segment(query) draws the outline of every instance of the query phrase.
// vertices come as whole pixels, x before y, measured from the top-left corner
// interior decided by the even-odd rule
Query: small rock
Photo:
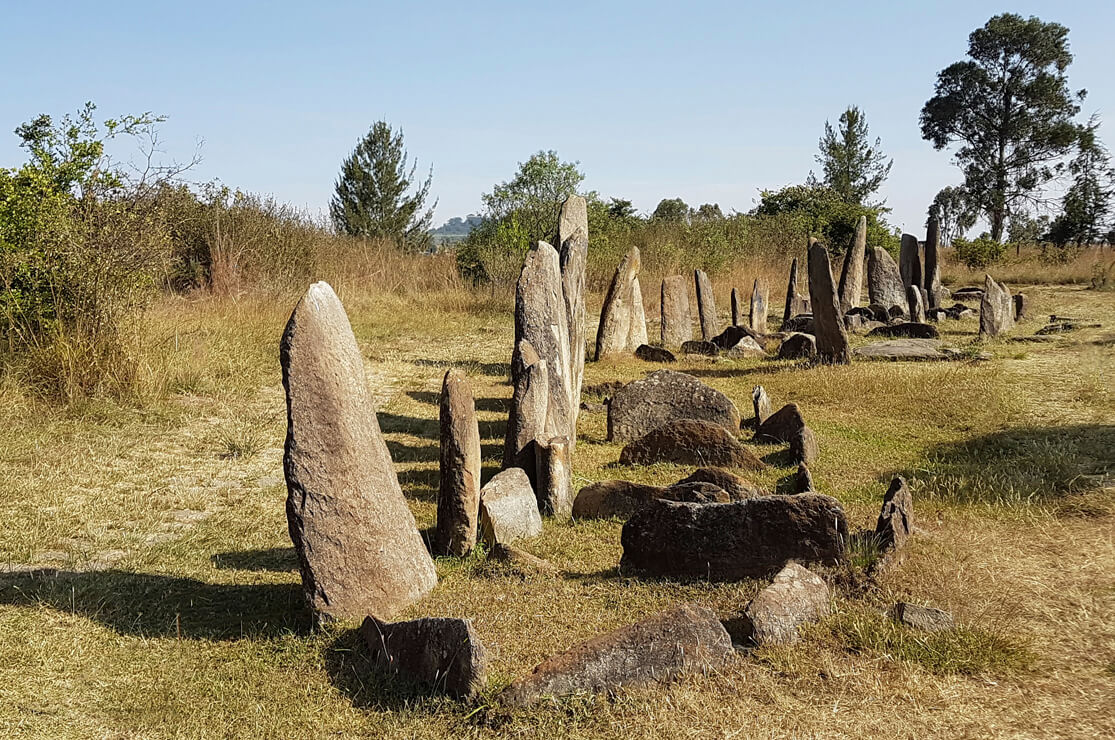
[[[684,604],[636,623],[586,641],[568,651],[545,660],[528,675],[515,680],[499,697],[505,704],[522,706],[533,704],[544,698],[583,694],[592,695],[614,691],[624,686],[657,685],[668,683],[684,673],[706,671],[721,665],[733,652],[729,635],[714,613],[705,607]]]
[[[954,628],[954,621],[952,615],[942,610],[903,602],[899,602],[893,607],[892,614],[894,619],[905,626],[930,632],[945,631]]]
[[[757,427],[763,423],[771,414],[771,402],[768,394],[763,386],[759,385],[754,387],[752,392],[753,408],[755,419],[755,426]]]
[[[746,644],[757,646],[792,644],[800,640],[798,627],[831,613],[831,596],[829,588],[823,579],[800,565],[790,562],[778,572],[770,585],[763,589],[746,607],[739,621],[742,629],[739,635]]]
[[[800,463],[794,476],[793,484],[796,493],[806,493],[815,491],[815,485],[809,467],[804,463]]]
[[[509,545],[497,544],[490,549],[490,557],[509,566],[521,574],[537,573],[549,575],[560,573],[560,569],[548,561],[518,548]]]
[[[722,426],[708,422],[691,419],[679,419],[667,423],[626,446],[620,455],[620,463],[627,465],[647,465],[659,462],[671,462],[676,464],[736,467],[758,470],[765,468],[765,464],[740,444],[736,438]]]
[[[720,350],[713,342],[702,340],[691,340],[683,343],[681,347],[682,354],[691,355],[708,356],[713,357],[718,356]]]
[[[635,353],[636,358],[647,362],[666,363],[671,363],[676,362],[676,358],[674,354],[665,348],[659,347],[655,347],[645,344],[643,344],[636,348]]]
[[[813,464],[819,455],[819,447],[815,435],[809,427],[803,426],[791,436],[789,451],[794,464]]]
[[[485,683],[487,664],[487,652],[476,635],[470,620],[453,618],[425,618],[389,624],[368,615],[360,628],[360,633],[375,660],[404,679],[429,686],[438,691],[460,699],[471,699],[481,691]]]
[[[805,359],[810,359],[816,356],[817,352],[815,336],[807,333],[793,332],[783,341],[779,348],[778,359],[784,360]]]
[[[525,472],[519,468],[509,468],[497,474],[482,488],[480,508],[482,538],[489,547],[499,544],[509,544],[519,539],[531,538],[541,533],[542,523],[535,495]]]
[[[913,531],[913,506],[912,495],[904,478],[898,476],[893,479],[885,495],[875,531],[875,539],[881,552],[900,549]]]
[[[675,483],[674,487],[692,483],[709,483],[721,489],[727,493],[731,502],[770,494],[759,486],[729,471],[714,467],[703,467],[697,469],[691,474]]]
[[[590,413],[606,413],[608,409],[607,403],[601,403],[582,401],[580,405],[581,410]]]
[[[757,357],[766,357],[767,355],[763,347],[754,339],[748,336],[740,340],[737,344],[725,351],[725,356],[730,359],[737,359]]]
[[[937,339],[940,335],[939,329],[930,324],[915,322],[901,322],[897,324],[877,327],[868,332],[867,337],[895,337],[919,339]]]
[[[755,436],[777,442],[790,443],[799,430],[806,426],[804,419],[799,407],[793,402],[785,405],[777,412],[766,419],[758,428]]]

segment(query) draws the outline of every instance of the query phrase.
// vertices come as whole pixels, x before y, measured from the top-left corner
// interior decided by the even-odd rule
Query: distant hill
[[[440,227],[431,230],[430,234],[434,237],[435,242],[442,243],[459,241],[468,235],[474,227],[482,223],[483,218],[475,214],[470,214],[465,217],[453,217]]]

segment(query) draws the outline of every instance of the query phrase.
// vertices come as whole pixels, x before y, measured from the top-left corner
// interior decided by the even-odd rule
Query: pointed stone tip
[[[321,280],[310,285],[305,295],[304,299],[313,303],[316,307],[328,302],[339,302],[339,299],[329,283]]]

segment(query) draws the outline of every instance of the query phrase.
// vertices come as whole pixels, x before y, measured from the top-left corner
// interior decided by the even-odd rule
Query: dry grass
[[[527,712],[504,710],[490,700],[513,677],[575,642],[687,599],[730,614],[763,584],[643,581],[618,575],[619,522],[552,523],[525,547],[561,567],[562,575],[524,575],[479,557],[438,560],[439,586],[406,614],[469,616],[493,654],[488,692],[476,707],[415,694],[382,680],[366,663],[349,624],[314,633],[300,607],[299,580],[284,521],[281,453],[285,416],[276,356],[277,340],[296,296],[169,299],[156,308],[145,347],[151,392],[127,404],[98,400],[65,410],[45,406],[11,384],[0,389],[3,478],[0,595],[0,735],[38,737],[816,737],[1103,736],[1115,733],[1111,701],[1115,687],[1115,522],[1111,451],[1115,445],[1115,378],[1110,371],[1115,310],[1108,294],[1074,287],[1027,287],[1037,317],[1054,312],[1093,317],[1107,325],[1039,344],[995,343],[989,362],[921,365],[871,364],[807,369],[776,361],[681,362],[679,366],[727,393],[746,411],[752,386],[761,382],[777,403],[798,401],[818,436],[823,454],[813,470],[820,489],[843,500],[854,528],[872,523],[890,475],[903,472],[914,484],[920,532],[903,564],[869,597],[840,596],[837,616],[815,627],[800,646],[740,655],[714,675],[691,677],[670,688],[624,692],[614,700],[573,700]],[[362,346],[386,437],[420,528],[434,523],[437,469],[437,394],[444,367],[462,366],[476,390],[486,477],[497,469],[508,395],[505,367],[512,343],[509,300],[401,276],[413,288],[381,289],[395,267],[386,266],[375,284],[342,281],[341,293]],[[613,476],[666,483],[690,472],[674,466],[614,468],[620,447],[604,441],[604,416],[584,413],[576,459],[575,485]],[[961,627],[954,633],[933,639],[895,628],[880,612],[900,598],[950,609]],[[779,314],[785,269],[754,264],[717,280],[717,299],[726,316],[728,288],[737,283],[746,297],[756,273],[771,279],[772,316]],[[588,365],[585,384],[640,377],[647,365],[621,362]],[[776,465],[755,479],[775,489],[790,475],[775,447],[755,446]],[[976,321],[949,324],[948,340],[964,347],[975,339]],[[648,316],[656,317],[658,275],[645,279]],[[1031,334],[1042,322],[1031,318],[1018,331]]]

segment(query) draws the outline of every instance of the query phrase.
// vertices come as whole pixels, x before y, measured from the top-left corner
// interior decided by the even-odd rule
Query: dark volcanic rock
[[[798,627],[831,613],[831,596],[829,588],[823,579],[797,563],[790,562],[775,575],[772,583],[761,591],[746,607],[740,619],[742,641],[754,646],[792,644],[800,639]]]
[[[746,327],[733,325],[728,327],[722,332],[710,341],[722,350],[728,350],[735,346],[742,340],[749,337],[758,340],[763,338],[763,335]]]
[[[706,465],[745,468],[755,470],[764,469],[766,465],[738,442],[734,435],[721,425],[692,419],[678,419],[665,424],[626,446],[620,455],[620,463],[627,465],[647,465],[659,462],[668,462],[687,465]]]
[[[806,426],[804,419],[799,407],[794,403],[785,405],[777,412],[766,419],[756,430],[756,437],[786,443],[790,443],[798,431]]]
[[[727,493],[732,502],[769,494],[760,487],[729,471],[720,468],[710,467],[697,468],[693,473],[677,482],[674,486],[681,486],[693,483],[708,483],[714,485]]]
[[[740,413],[734,404],[721,392],[706,385],[691,375],[667,370],[659,370],[642,379],[628,384],[613,394],[609,407],[607,433],[608,441],[627,441],[639,438],[667,422],[679,419],[696,419],[716,423],[733,432],[740,428]]]
[[[528,675],[515,680],[500,696],[500,700],[509,705],[531,705],[549,696],[610,693],[622,687],[666,684],[684,673],[710,670],[722,664],[733,652],[729,635],[714,612],[704,607],[683,604],[639,622],[591,639],[543,662]]]
[[[794,332],[781,343],[778,354],[778,359],[788,360],[797,359],[809,359],[816,356],[817,350],[815,337],[811,334]]]
[[[878,327],[871,330],[866,336],[873,337],[905,338],[916,339],[937,339],[941,335],[936,326],[930,324],[911,322],[903,322],[897,324]]]
[[[360,628],[360,633],[373,658],[388,670],[399,675],[405,680],[426,685],[437,691],[461,699],[472,699],[484,687],[487,664],[487,652],[479,640],[469,620],[453,618],[426,618],[388,624],[368,615]]]
[[[681,350],[683,354],[714,357],[718,355],[720,351],[719,347],[711,341],[699,340],[692,340],[682,343]]]
[[[798,314],[787,320],[783,324],[781,331],[792,333],[799,332],[809,334],[814,334],[814,320],[812,314]]]
[[[819,455],[819,447],[813,431],[808,426],[804,426],[794,433],[789,441],[789,453],[794,464],[812,464]]]
[[[904,478],[899,476],[893,479],[885,495],[875,531],[875,540],[881,552],[902,548],[913,529],[913,503],[911,493]]]
[[[799,464],[793,480],[794,493],[805,493],[815,491],[815,487],[811,472],[805,463]]]
[[[664,363],[671,363],[676,362],[676,358],[674,354],[665,348],[652,346],[644,344],[635,349],[635,354],[636,358],[649,362]]]
[[[623,549],[621,568],[664,577],[686,577],[721,581],[768,576],[792,561],[803,563],[837,563],[843,558],[847,527],[843,509],[835,499],[818,494],[801,494],[788,496],[768,496],[725,504],[693,504],[657,501],[638,511],[623,527],[621,538]]]
[[[909,234],[903,234],[901,240],[899,265],[901,278],[904,286],[922,286],[924,282],[920,248],[916,237]]]

